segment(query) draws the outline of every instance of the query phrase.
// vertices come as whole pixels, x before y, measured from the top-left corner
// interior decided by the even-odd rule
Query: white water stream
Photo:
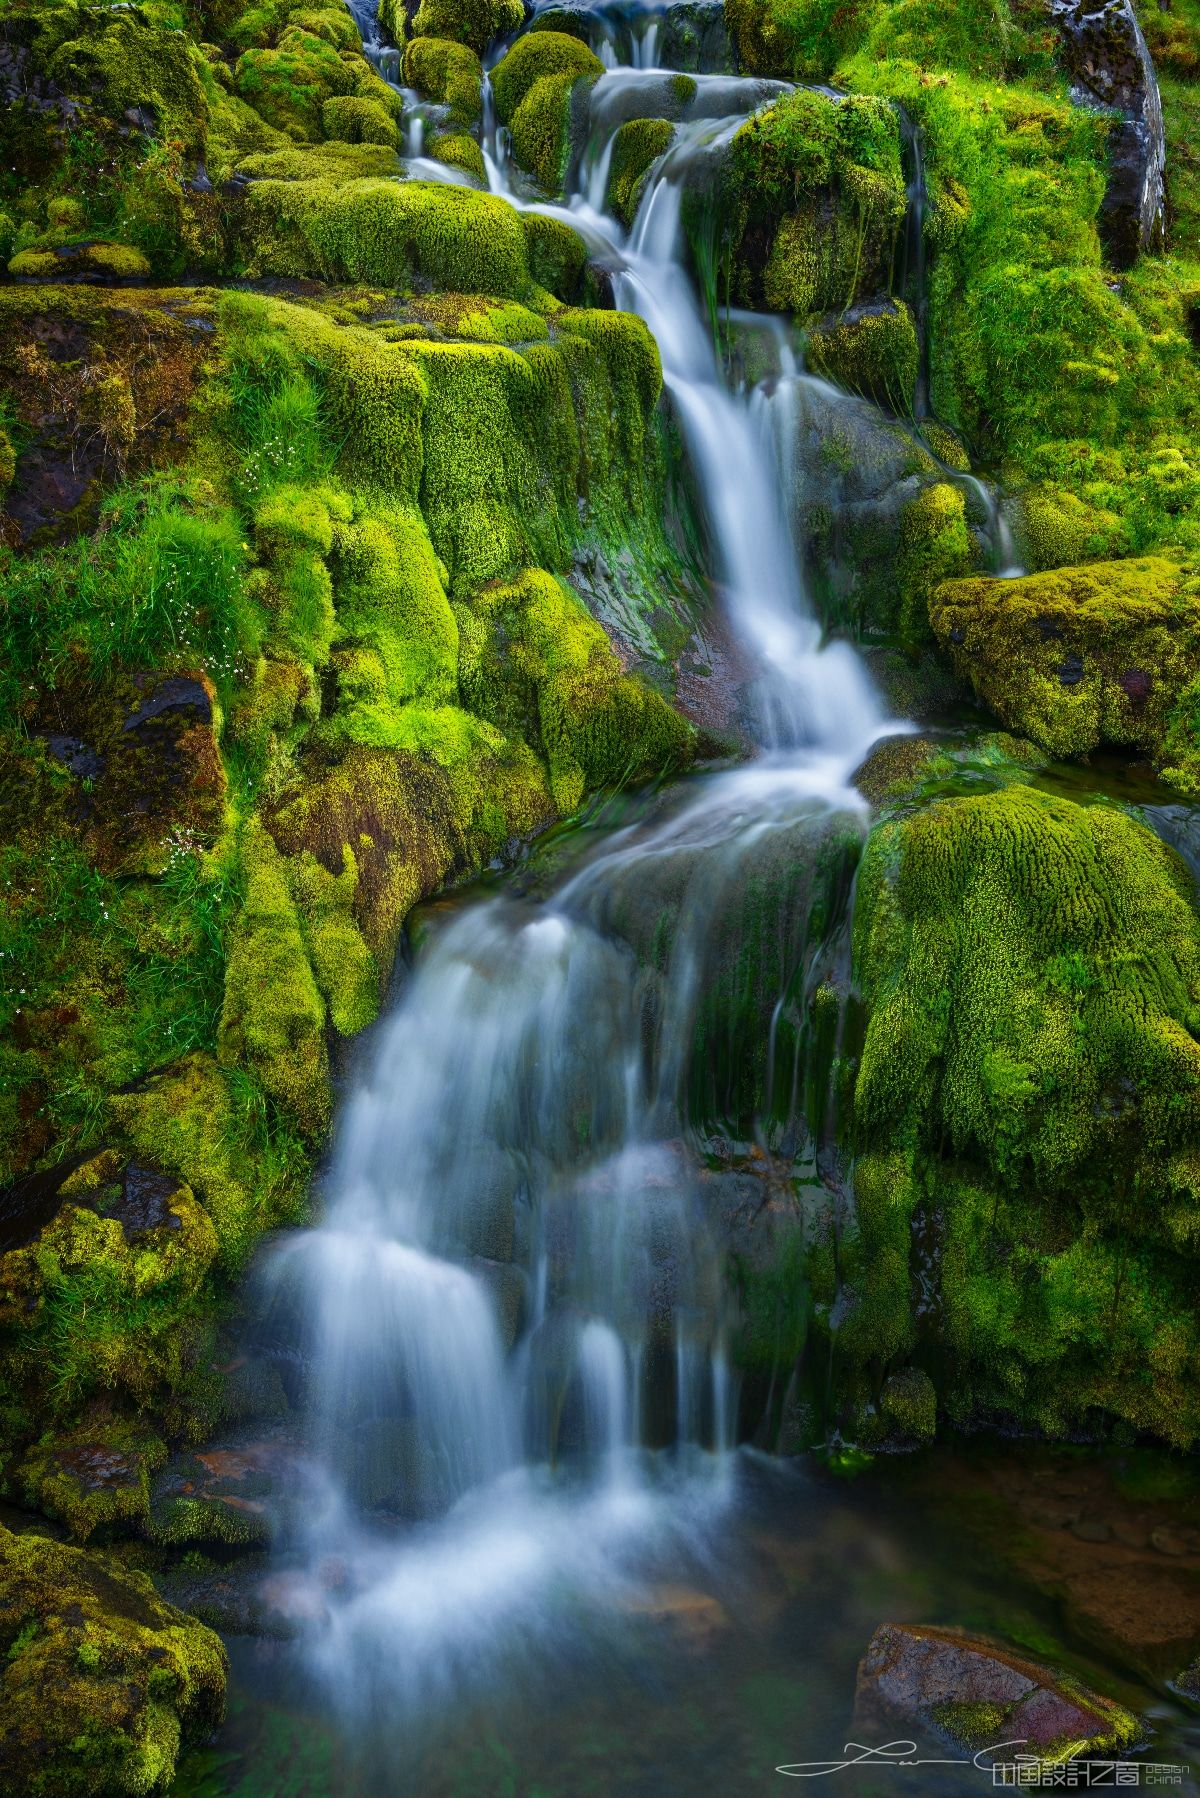
[[[656,170],[629,235],[602,209],[609,153],[602,134],[567,207],[558,208],[613,268],[617,303],[640,314],[654,335],[708,525],[728,628],[753,676],[751,708],[761,755],[738,770],[688,783],[675,802],[611,835],[547,898],[500,897],[462,909],[423,952],[340,1122],[323,1227],[291,1237],[277,1253],[271,1278],[303,1322],[320,1476],[303,1546],[319,1615],[304,1652],[347,1706],[378,1706],[393,1720],[467,1691],[524,1652],[566,1653],[582,1617],[616,1611],[681,1555],[700,1553],[731,1501],[737,1406],[722,1244],[706,1213],[681,1113],[709,937],[765,845],[788,845],[832,808],[863,811],[847,780],[886,720],[862,664],[847,644],[822,645],[789,531],[778,450],[793,371],[748,395],[728,391],[683,261],[679,210],[687,173],[765,99],[762,83],[702,77],[699,109]],[[666,872],[675,923],[649,1012],[647,970],[609,923],[614,893],[654,896]],[[489,112],[484,143],[491,187],[516,205],[502,139]],[[595,90],[602,111],[630,77],[618,71]]]

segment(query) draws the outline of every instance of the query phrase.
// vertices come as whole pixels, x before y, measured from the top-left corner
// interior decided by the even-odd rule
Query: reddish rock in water
[[[1138,1720],[1113,1701],[1091,1691],[1068,1676],[1038,1664],[997,1643],[946,1629],[887,1623],[877,1628],[857,1673],[856,1718],[864,1724],[926,1729],[973,1755],[1000,1746],[1046,1760],[1062,1760],[1085,1751],[1122,1749],[1136,1741],[1142,1732]]]

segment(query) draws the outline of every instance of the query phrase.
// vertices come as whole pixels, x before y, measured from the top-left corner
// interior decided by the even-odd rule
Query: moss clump
[[[579,290],[587,258],[587,247],[580,235],[563,221],[534,212],[525,212],[522,216],[526,236],[529,267],[532,281],[570,304],[579,299]]]
[[[325,1035],[325,1008],[307,954],[294,901],[289,890],[286,867],[265,830],[255,820],[247,828],[243,849],[246,882],[243,903],[229,956],[218,1041],[221,1060],[227,1065],[252,1067],[266,1092],[289,1111],[307,1134],[317,1134],[328,1120],[332,1106]]]
[[[937,482],[925,488],[905,506],[901,518],[899,555],[897,568],[900,603],[898,622],[901,639],[911,647],[929,639],[929,595],[942,581],[963,575],[977,565],[979,552],[967,526],[963,489],[946,482]]]
[[[843,311],[861,297],[885,290],[889,284],[896,236],[906,208],[896,113],[884,102],[866,97],[835,101],[819,93],[798,90],[746,122],[734,139],[720,199],[719,251],[730,296],[741,302],[802,315]]]
[[[854,952],[870,1019],[855,1090],[855,1128],[865,1148],[855,1174],[857,1228],[838,1248],[847,1292],[834,1342],[850,1385],[870,1391],[867,1369],[907,1362],[922,1341],[938,1357],[942,1401],[956,1418],[1007,1416],[1057,1434],[1101,1413],[1186,1447],[1200,1431],[1197,1400],[1200,1197],[1195,1174],[1200,1136],[1200,932],[1183,866],[1147,830],[1119,812],[1079,806],[1016,785],[980,798],[948,800],[874,830],[859,877]]]
[[[308,181],[255,181],[243,202],[253,267],[257,273],[313,277],[328,281],[359,281],[403,290],[420,281],[446,290],[522,297],[529,285],[524,232],[518,215],[502,199],[437,183],[360,180],[341,183],[325,178]]]
[[[1058,756],[1080,756],[1103,744],[1140,748],[1170,770],[1169,778],[1194,791],[1199,773],[1191,689],[1200,674],[1200,614],[1187,570],[1164,558],[1142,558],[1121,562],[1097,563],[1001,582],[984,580],[950,581],[934,591],[929,613],[936,635],[981,699],[1009,726]]]
[[[677,767],[691,758],[692,740],[688,726],[650,689],[624,675],[602,630],[566,586],[541,570],[530,570],[513,586],[487,586],[459,611],[461,643],[460,685],[473,710],[509,734],[521,736],[544,754],[556,807],[565,814],[574,810],[588,789]]]
[[[321,137],[323,107],[329,99],[354,93],[356,76],[334,47],[323,37],[297,26],[284,31],[275,47],[248,49],[238,60],[235,72],[236,94],[253,107],[266,122],[297,141],[316,141]]]
[[[645,176],[651,167],[668,149],[674,134],[674,126],[669,121],[660,119],[627,120],[617,131],[613,144],[606,204],[627,228],[631,228],[641,196]]]
[[[399,147],[399,132],[394,119],[387,110],[374,99],[357,96],[346,96],[327,99],[322,109],[322,124],[326,138],[357,144],[382,145],[395,150]]]
[[[412,31],[415,37],[456,40],[468,46],[480,57],[493,39],[516,31],[523,22],[524,11],[520,0],[421,0],[412,21]]]
[[[486,185],[487,175],[482,151],[477,141],[465,131],[438,136],[429,147],[429,155],[448,166],[461,169],[482,185]]]
[[[481,91],[482,69],[476,52],[461,44],[441,38],[424,37],[414,39],[406,48],[403,60],[403,79],[433,100],[448,107],[450,120],[457,125],[468,128],[478,124],[482,107]]]
[[[570,144],[570,98],[578,81],[594,82],[603,72],[603,64],[580,39],[559,32],[539,31],[520,38],[496,68],[493,76],[497,116],[510,129],[514,156],[548,192],[557,193],[562,187]]]
[[[217,1634],[159,1599],[149,1578],[106,1558],[54,1543],[34,1534],[16,1535],[0,1529],[0,1637],[8,1652],[0,1696],[0,1733],[5,1745],[0,1787],[6,1798],[72,1798],[99,1792],[136,1795],[167,1788],[173,1777],[179,1749],[188,1738],[202,1738],[222,1721],[227,1662]]]
[[[912,315],[904,301],[880,303],[821,320],[809,328],[805,349],[806,364],[812,370],[902,416],[911,415],[919,358],[917,337]]]

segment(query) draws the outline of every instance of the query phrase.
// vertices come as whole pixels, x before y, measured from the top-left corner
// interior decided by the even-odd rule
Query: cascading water
[[[654,334],[706,517],[730,630],[754,673],[750,726],[763,753],[739,770],[694,781],[603,841],[545,896],[506,896],[465,908],[425,948],[341,1121],[324,1226],[284,1242],[269,1273],[279,1308],[299,1323],[326,1503],[311,1507],[301,1552],[314,1577],[336,1561],[336,1591],[322,1589],[307,1659],[346,1703],[414,1717],[517,1654],[567,1651],[582,1610],[596,1618],[630,1603],[644,1577],[698,1553],[731,1500],[737,1402],[724,1252],[687,1122],[693,1056],[717,931],[736,911],[745,881],[809,861],[836,817],[853,838],[863,809],[847,778],[885,722],[864,668],[846,645],[822,646],[789,532],[779,452],[790,374],[748,395],[728,391],[682,257],[683,182],[778,85],[701,77],[693,114],[654,173],[630,235],[602,210],[607,147],[597,143],[564,213],[612,268],[617,303],[639,313]],[[815,987],[831,930],[827,919],[791,956],[779,986]],[[514,202],[504,146],[486,91],[484,145],[491,186]],[[598,118],[611,82],[608,138],[619,122],[625,70],[597,84]],[[782,997],[772,996],[759,1034],[775,1044]]]

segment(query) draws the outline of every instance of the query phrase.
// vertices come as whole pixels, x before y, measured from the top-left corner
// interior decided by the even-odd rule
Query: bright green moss
[[[836,1340],[847,1365],[909,1354],[916,1337],[909,1282],[909,1241],[932,1229],[940,1275],[934,1323],[945,1357],[945,1398],[957,1417],[1004,1414],[1059,1432],[1094,1408],[1185,1445],[1200,1431],[1195,1395],[1198,1192],[1194,1173],[1200,1128],[1200,934],[1184,869],[1153,835],[1127,817],[1013,786],[985,797],[944,801],[873,832],[860,875],[855,923],[856,960],[870,1019],[855,1092],[856,1131],[867,1150],[855,1173],[858,1231],[842,1259],[858,1295]]]
[[[477,141],[465,131],[438,136],[429,147],[429,155],[449,166],[462,169],[482,185],[486,186],[487,176],[482,151]]]
[[[399,146],[399,132],[393,117],[375,100],[354,95],[326,100],[322,109],[322,125],[326,138],[354,144],[382,145],[396,150]]]
[[[651,690],[623,675],[605,635],[569,588],[541,570],[529,570],[511,587],[484,587],[461,614],[460,686],[472,709],[511,736],[522,736],[545,756],[556,807],[565,814],[574,811],[587,790],[686,763],[691,753],[691,733],[682,720]]]
[[[667,150],[674,134],[674,126],[668,121],[660,119],[640,119],[626,121],[617,131],[613,145],[606,204],[627,228],[631,228],[641,195],[644,178],[651,167]]]
[[[10,1647],[0,1695],[0,1728],[6,1745],[0,1788],[6,1798],[86,1798],[100,1791],[135,1798],[170,1785],[181,1745],[187,1738],[202,1739],[223,1719],[226,1658],[216,1633],[160,1600],[149,1577],[106,1557],[54,1543],[39,1535],[0,1531],[0,1636]]]
[[[252,1068],[265,1091],[294,1117],[305,1134],[316,1135],[328,1121],[332,1102],[325,1037],[325,1007],[310,966],[284,862],[264,828],[254,820],[245,829],[242,852],[245,869],[245,895],[229,954],[218,1043],[222,1064]]]
[[[420,0],[412,24],[413,36],[456,40],[467,45],[480,57],[494,38],[514,32],[523,23],[524,11],[520,0]]]
[[[1158,557],[1062,569],[1011,581],[952,581],[937,589],[930,602],[930,619],[937,637],[978,694],[1006,724],[1058,756],[1082,755],[1102,744],[1137,747],[1163,762],[1166,737],[1188,684],[1200,673],[1200,617],[1192,585],[1178,565]],[[1177,777],[1189,783],[1196,779],[1195,750],[1189,743]]]
[[[285,31],[275,48],[245,50],[235,69],[236,91],[268,123],[298,141],[315,141],[322,135],[322,109],[331,97],[351,95],[355,86],[355,77],[336,49],[323,38],[296,26]]]
[[[561,190],[569,148],[570,97],[578,80],[594,81],[604,72],[600,60],[578,39],[559,32],[539,31],[520,38],[496,68],[493,79],[498,118],[511,130],[513,151],[517,161],[533,175],[547,191],[556,193]]]
[[[404,80],[435,101],[448,106],[450,119],[454,124],[469,128],[477,123],[481,114],[481,65],[474,51],[461,44],[438,38],[415,38],[406,48],[403,60]]]
[[[458,632],[442,583],[442,573],[420,513],[374,506],[338,529],[333,563],[337,598],[337,632],[334,664],[337,671],[337,707],[329,726],[334,733],[361,742],[387,742],[394,710],[417,698],[436,705],[456,697]]]
[[[161,137],[178,139],[193,154],[202,152],[208,118],[207,94],[198,70],[204,60],[184,32],[156,29],[139,8],[123,13],[110,13],[101,20],[75,15],[83,29],[78,37],[62,44],[48,63],[49,77],[70,93],[96,93],[110,118],[120,118],[128,108],[147,108]]]
[[[330,1022],[342,1036],[351,1036],[367,1026],[377,1016],[380,984],[376,962],[352,916],[358,882],[358,865],[351,846],[345,845],[341,873],[332,874],[310,854],[303,854],[288,863],[289,885],[297,903],[305,942],[317,984],[328,1006]]]
[[[248,156],[239,163],[239,172],[255,180],[306,181],[325,178],[336,183],[366,178],[395,179],[402,171],[395,150],[382,143],[345,143],[336,139],[316,146],[296,146]]]
[[[525,239],[519,216],[503,201],[490,195],[436,183],[360,180],[341,183],[323,180],[253,183],[244,199],[253,268],[263,274],[307,276],[329,281],[358,281],[405,289],[418,280],[454,291],[521,297],[529,283]]]
[[[578,291],[587,259],[587,248],[579,234],[563,221],[534,212],[524,212],[522,218],[527,244],[527,253],[531,278],[538,285],[569,304],[578,298]]]
[[[736,134],[722,192],[719,221],[721,253],[734,299],[806,316],[814,312],[841,312],[855,301],[889,286],[896,237],[906,209],[896,114],[885,102],[856,97],[838,103],[819,93],[799,89],[751,119]],[[760,258],[764,237],[771,244],[764,268]]]
[[[901,517],[897,584],[900,603],[898,621],[901,638],[911,647],[929,639],[930,596],[943,581],[964,575],[978,563],[978,549],[967,527],[963,490],[947,482],[938,482],[922,489],[905,507]]]
[[[908,306],[901,300],[859,310],[847,316],[823,320],[809,330],[805,352],[807,367],[826,376],[852,392],[868,398],[902,416],[911,414],[919,357],[916,330]]]

